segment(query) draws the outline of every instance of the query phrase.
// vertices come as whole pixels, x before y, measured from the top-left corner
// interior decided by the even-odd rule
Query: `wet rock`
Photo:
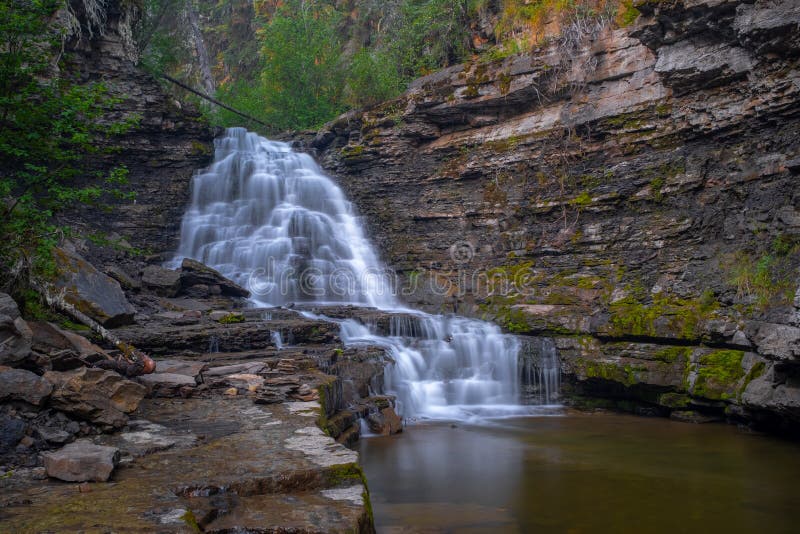
[[[215,286],[219,288],[221,294],[236,297],[249,297],[251,292],[223,276],[217,271],[205,265],[198,261],[188,258],[184,258],[181,265],[181,274],[180,272],[181,285],[188,294],[193,286],[205,286],[198,291],[208,294],[211,292],[209,288]]]
[[[18,400],[23,401],[36,406],[41,406],[47,399],[50,395],[53,389],[53,385],[45,379],[29,371],[21,369],[9,369],[5,370],[0,370],[0,401]]]
[[[135,310],[126,298],[118,282],[99,271],[91,264],[75,252],[69,252],[62,248],[56,248],[53,252],[56,264],[57,276],[54,286],[64,292],[64,300],[102,325],[108,327],[115,327],[133,323]]]
[[[179,374],[166,372],[159,372],[139,377],[138,381],[146,387],[149,396],[154,397],[173,397],[182,396],[182,389],[186,387],[194,388],[197,385],[194,377],[183,374]]]
[[[180,272],[155,265],[150,265],[143,270],[141,279],[143,287],[153,292],[158,295],[166,297],[174,297],[179,294],[181,287],[181,274]]]
[[[397,414],[392,407],[386,407],[375,413],[371,413],[367,419],[368,426],[373,433],[381,435],[390,435],[398,433],[402,431],[402,420]]]
[[[4,293],[0,293],[0,365],[14,365],[24,361],[31,353],[31,333],[25,321],[20,317],[20,313],[16,303],[10,296]]]
[[[93,368],[83,368],[69,372],[47,372],[44,377],[55,385],[50,401],[50,405],[66,413],[105,427],[122,428],[128,421],[126,414],[134,411],[146,394],[146,387],[126,379],[114,372]]]
[[[57,451],[45,453],[42,456],[47,475],[60,480],[71,482],[83,482],[87,481],[104,482],[108,480],[119,462],[120,454],[118,448],[97,445],[85,440],[79,440]]]

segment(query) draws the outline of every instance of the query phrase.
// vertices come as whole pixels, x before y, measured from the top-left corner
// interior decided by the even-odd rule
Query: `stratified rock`
[[[186,291],[193,286],[206,286],[207,292],[209,287],[218,286],[222,294],[237,297],[249,297],[251,292],[226,278],[217,271],[205,265],[198,261],[188,258],[184,258],[181,265],[181,270],[180,277],[182,286]]]
[[[142,273],[142,286],[158,295],[166,297],[173,297],[177,296],[181,288],[181,274],[180,272],[155,265],[150,265],[145,268]]]
[[[30,332],[25,321],[21,318],[17,304],[8,294],[0,293],[0,365],[14,365],[24,360],[29,356],[31,349],[31,339]]]
[[[78,310],[106,327],[114,327],[133,323],[135,310],[127,300],[118,282],[100,272],[91,264],[75,252],[69,252],[62,248],[55,248],[53,253],[56,264],[57,274],[55,284],[56,289],[63,291],[65,301],[74,306]]]
[[[10,369],[6,370],[0,370],[0,401],[17,400],[26,402],[37,406],[41,406],[52,392],[53,386],[49,381],[29,371],[21,369]]]
[[[105,268],[105,273],[119,283],[124,290],[137,290],[141,288],[141,282],[131,277],[121,268],[115,265],[110,265]]]
[[[96,445],[88,441],[80,440],[68,445],[57,451],[42,454],[47,475],[64,481],[75,482],[82,482],[86,481],[103,482],[108,480],[118,463],[120,455],[119,448]]]
[[[208,368],[208,364],[204,362],[180,360],[157,360],[157,367],[158,373],[169,373],[188,376],[196,379],[204,371]]]
[[[31,329],[33,345],[34,350],[44,353],[50,353],[54,351],[67,350],[73,351],[77,355],[82,358],[86,358],[91,361],[103,358],[109,358],[109,355],[101,348],[94,344],[84,337],[74,333],[66,331],[51,323],[41,322],[29,322],[28,324]]]
[[[148,375],[144,375],[138,378],[139,382],[147,388],[149,397],[175,397],[181,395],[181,390],[186,387],[193,388],[197,385],[194,378],[183,374],[167,373],[163,373],[159,372]]]
[[[127,422],[126,414],[134,411],[146,394],[146,387],[126,379],[114,372],[93,368],[83,368],[69,372],[47,372],[44,377],[55,385],[50,401],[51,406],[64,412],[100,425],[117,428],[123,427]]]

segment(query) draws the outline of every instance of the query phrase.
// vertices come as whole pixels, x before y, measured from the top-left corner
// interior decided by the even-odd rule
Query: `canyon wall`
[[[63,217],[67,223],[82,235],[96,235],[103,242],[113,246],[95,247],[93,253],[101,263],[117,250],[159,255],[172,253],[177,246],[181,218],[188,202],[191,178],[195,172],[208,164],[213,156],[213,131],[196,108],[180,103],[168,94],[155,77],[136,66],[137,52],[133,37],[133,27],[138,16],[136,2],[111,1],[104,4],[99,28],[91,28],[84,10],[85,2],[72,0],[71,8],[82,27],[80,32],[65,43],[65,68],[78,83],[104,83],[110,96],[122,100],[102,119],[108,123],[132,120],[137,124],[121,136],[116,136],[84,162],[88,177],[93,170],[109,170],[118,166],[127,167],[129,184],[121,188],[135,192],[135,200],[107,199],[111,209],[99,209],[93,206],[81,207]]]
[[[789,429],[800,423],[800,299],[799,282],[800,196],[796,185],[800,171],[800,10],[792,0],[649,0],[636,3],[642,14],[629,28],[574,27],[532,54],[459,65],[418,80],[403,97],[366,111],[350,113],[301,140],[336,177],[360,210],[385,260],[412,289],[406,300],[424,308],[492,318],[513,333],[555,338],[570,394],[608,399],[619,407],[692,419],[725,417]]]

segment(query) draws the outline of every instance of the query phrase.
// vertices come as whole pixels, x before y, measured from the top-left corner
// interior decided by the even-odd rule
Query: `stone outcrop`
[[[55,290],[61,294],[65,302],[73,306],[79,311],[106,327],[115,327],[132,323],[135,310],[127,300],[118,282],[98,270],[76,252],[61,248],[55,248],[53,254],[55,259],[57,274],[54,282]]]
[[[110,147],[101,147],[95,159],[87,163],[87,177],[92,169],[104,172],[122,165],[128,170],[126,189],[135,193],[135,199],[120,200],[108,199],[112,210],[100,210],[95,207],[78,208],[64,217],[65,221],[85,235],[99,234],[110,246],[93,248],[91,259],[113,260],[118,257],[158,254],[174,251],[193,173],[207,164],[213,152],[213,132],[196,108],[181,104],[170,96],[158,80],[138,67],[135,46],[131,39],[138,16],[135,3],[114,0],[103,3],[104,19],[102,31],[86,32],[67,43],[64,57],[67,69],[81,82],[102,81],[111,95],[123,100],[108,117],[109,121],[133,120],[137,125],[124,134],[110,139]],[[85,25],[82,2],[72,1],[73,10]]]
[[[513,333],[555,337],[569,392],[665,414],[677,409],[798,428],[800,415],[794,402],[800,368],[797,352],[800,317],[795,295],[799,287],[800,201],[796,186],[799,165],[800,91],[798,11],[791,0],[743,2],[739,0],[637,1],[641,16],[631,27],[585,34],[581,41],[558,39],[531,54],[455,66],[416,81],[403,97],[368,110],[346,114],[315,135],[299,138],[337,178],[367,220],[367,226],[387,263],[401,274],[405,298],[418,307],[492,318]]]

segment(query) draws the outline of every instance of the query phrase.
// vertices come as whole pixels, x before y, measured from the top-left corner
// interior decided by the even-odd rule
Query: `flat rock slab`
[[[84,439],[70,444],[56,451],[42,454],[47,475],[60,480],[72,482],[82,482],[86,481],[103,482],[108,480],[118,463],[120,455],[118,448],[97,445]]]
[[[74,531],[153,532],[190,532],[192,520],[208,532],[371,532],[366,497],[356,454],[325,435],[315,424],[321,408],[314,402],[260,406],[243,397],[215,398],[145,399],[136,413],[137,421],[129,433],[129,446],[121,436],[114,444],[132,459],[116,468],[113,484],[91,484],[89,493],[81,493],[71,484],[0,479],[0,505],[3,527],[11,532]],[[149,454],[141,449],[157,441],[165,448]]]
[[[157,373],[168,373],[188,376],[195,378],[209,367],[205,362],[178,360],[158,360],[156,369]]]

